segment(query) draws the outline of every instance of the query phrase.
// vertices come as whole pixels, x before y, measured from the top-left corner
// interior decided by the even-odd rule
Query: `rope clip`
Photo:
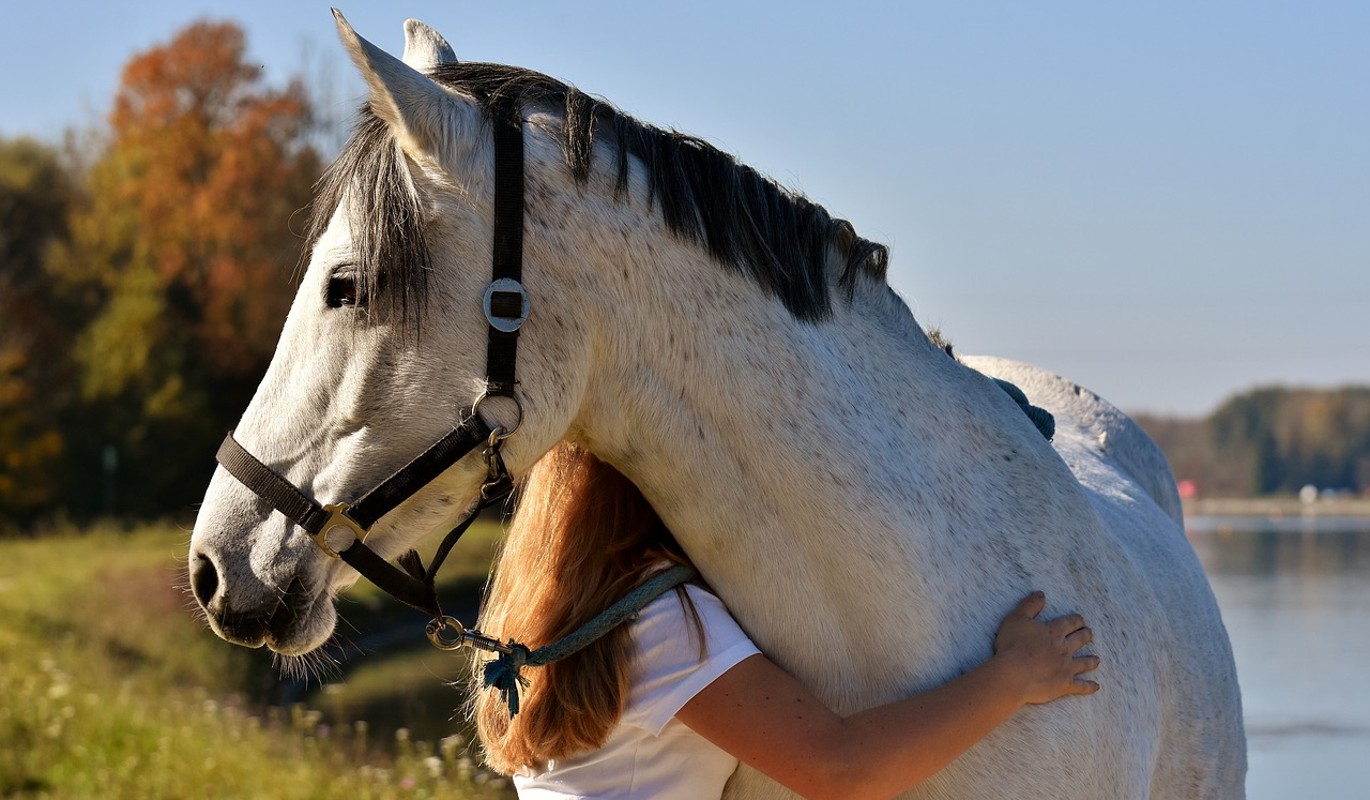
[[[512,651],[512,647],[476,630],[467,628],[458,620],[449,616],[439,616],[428,622],[425,632],[429,640],[438,650],[451,651],[466,647],[493,652],[508,653]],[[451,635],[444,635],[449,631],[454,633]]]

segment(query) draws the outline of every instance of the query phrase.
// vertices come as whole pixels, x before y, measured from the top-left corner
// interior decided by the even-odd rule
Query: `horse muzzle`
[[[246,586],[230,586],[213,556],[202,549],[194,549],[190,559],[190,589],[212,630],[225,641],[252,648],[266,646],[276,652],[296,656],[314,649],[323,644],[331,634],[336,615],[325,593],[311,588],[312,582],[297,574],[282,587],[274,587],[254,579]]]

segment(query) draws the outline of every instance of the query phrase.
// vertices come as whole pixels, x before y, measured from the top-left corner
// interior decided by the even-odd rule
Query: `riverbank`
[[[1327,517],[1370,517],[1370,498],[1360,497],[1320,499],[1311,503],[1305,503],[1294,497],[1273,497],[1269,498],[1206,498],[1185,500],[1183,504],[1185,517],[1249,516],[1278,518],[1306,516]]]

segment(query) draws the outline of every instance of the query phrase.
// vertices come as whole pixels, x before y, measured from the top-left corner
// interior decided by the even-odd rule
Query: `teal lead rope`
[[[693,568],[685,565],[677,565],[654,576],[565,638],[531,651],[524,645],[511,640],[499,655],[484,665],[483,680],[484,687],[497,689],[508,706],[511,719],[519,713],[519,687],[527,682],[520,672],[524,666],[542,666],[564,659],[598,639],[614,628],[633,617],[646,605],[667,591],[696,577],[697,573]]]
[[[1024,413],[1044,437],[1049,441],[1053,439],[1055,431],[1055,425],[1054,416],[1045,409],[1031,404],[1023,391],[1013,383],[1002,379],[994,378],[995,383],[1013,399]]]

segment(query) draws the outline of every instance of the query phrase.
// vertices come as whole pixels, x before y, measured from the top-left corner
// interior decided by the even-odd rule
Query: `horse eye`
[[[329,279],[326,296],[326,305],[331,308],[339,308],[345,306],[360,306],[361,302],[355,278],[344,276],[334,276]]]

